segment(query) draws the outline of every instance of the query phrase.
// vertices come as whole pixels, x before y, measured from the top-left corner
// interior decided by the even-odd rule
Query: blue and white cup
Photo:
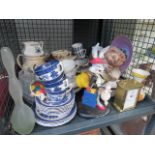
[[[61,62],[57,60],[53,60],[51,61],[46,63],[35,68],[34,67],[34,71],[37,77],[40,81],[50,81],[55,80],[57,81],[60,76],[64,76],[62,74],[64,73],[63,66]]]
[[[51,93],[55,93],[66,90],[69,86],[69,84],[68,79],[64,79],[62,80],[61,80],[55,83],[51,83],[49,82],[48,84],[44,84],[45,88],[47,91],[47,92],[51,94]]]
[[[85,58],[86,53],[86,49],[83,49],[83,44],[81,43],[74,43],[72,46],[73,51],[75,55],[79,58]]]
[[[47,98],[52,102],[57,102],[61,101],[66,97],[67,97],[72,89],[73,88],[69,87],[68,88],[63,91],[62,91],[51,93],[51,90],[46,89],[47,94]]]
[[[75,92],[74,94],[73,89],[69,94],[68,92],[68,96],[64,98],[62,99],[64,100],[58,101],[51,101],[50,98],[47,98],[47,99],[43,101],[41,100],[37,97],[35,99],[36,105],[40,104],[41,105],[47,107],[56,107],[65,106],[66,105],[66,101],[67,102],[72,98],[74,97],[75,99]]]

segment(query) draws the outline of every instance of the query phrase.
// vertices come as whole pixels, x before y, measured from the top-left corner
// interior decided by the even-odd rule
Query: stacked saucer
[[[47,99],[43,100],[42,100],[38,97],[35,98],[36,108],[35,107],[36,122],[40,125],[50,127],[58,126],[67,123],[73,119],[76,114],[77,109],[75,105],[75,95],[72,89],[72,88],[69,87],[68,80],[65,75],[63,69],[63,67],[60,61],[56,60],[53,60],[40,66],[34,69],[37,79],[43,84],[46,90]]]

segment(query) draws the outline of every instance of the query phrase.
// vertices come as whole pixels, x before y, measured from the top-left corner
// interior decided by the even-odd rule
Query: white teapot
[[[42,41],[38,42],[32,41],[26,41],[28,42],[23,42],[24,46],[23,53],[25,56],[32,56],[33,57],[40,56],[44,55],[43,46],[43,42]]]

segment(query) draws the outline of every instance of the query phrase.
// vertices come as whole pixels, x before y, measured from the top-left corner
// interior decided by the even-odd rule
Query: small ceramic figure
[[[93,59],[91,60],[90,61],[91,64],[107,64],[107,62],[103,60],[101,56],[102,56],[102,52],[100,55],[100,53],[103,49],[103,47],[99,46],[99,43],[96,44],[96,45],[92,47],[92,55]]]
[[[104,48],[98,45],[100,44],[98,42],[96,45],[92,47],[92,57],[95,58],[99,57],[99,52]]]
[[[106,110],[107,105],[108,107],[109,102],[108,101],[111,97],[111,86],[109,85],[105,85],[105,87],[103,87],[99,88],[98,92],[97,103],[97,108],[101,110]]]
[[[46,92],[44,86],[39,82],[38,81],[34,82],[34,83],[30,85],[31,94],[32,96],[36,96],[40,98],[42,101],[46,99]]]
[[[101,64],[94,64],[96,65],[91,65],[93,66],[89,67],[89,71],[93,73],[94,73],[94,74],[96,77],[96,83],[97,87],[99,87],[103,86],[103,85],[105,82],[103,75],[104,75],[105,66]]]

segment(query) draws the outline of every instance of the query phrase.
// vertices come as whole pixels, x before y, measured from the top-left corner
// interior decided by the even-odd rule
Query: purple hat
[[[116,37],[112,42],[111,46],[114,46],[118,48],[123,51],[126,56],[126,60],[120,67],[121,72],[124,72],[126,70],[130,63],[132,58],[133,49],[132,44],[128,37],[124,35],[119,35],[121,36]]]

